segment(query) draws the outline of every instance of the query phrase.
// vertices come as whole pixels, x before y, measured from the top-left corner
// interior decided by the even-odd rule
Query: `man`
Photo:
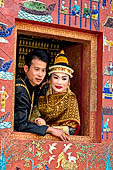
[[[27,132],[34,133],[39,135],[44,136],[48,133],[60,138],[61,140],[66,141],[68,140],[68,134],[64,133],[64,131],[55,128],[49,127],[47,126],[45,121],[43,119],[39,118],[36,124],[29,121],[29,118],[32,112],[34,106],[38,103],[38,99],[40,95],[45,92],[44,87],[43,89],[42,83],[46,75],[46,71],[48,64],[48,57],[45,51],[39,50],[31,52],[26,56],[24,69],[26,76],[24,79],[20,79],[16,80],[15,100],[15,108],[14,123],[14,127],[16,131]],[[42,85],[42,89],[41,87]]]

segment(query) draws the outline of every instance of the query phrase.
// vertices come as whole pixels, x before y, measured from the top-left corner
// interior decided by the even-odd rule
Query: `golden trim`
[[[43,137],[35,134],[20,132],[14,132],[11,134],[11,138],[16,139],[20,139],[21,141],[21,139],[26,140],[30,139],[28,140],[45,140],[58,141],[62,141],[58,138],[57,137],[53,137],[53,136],[48,134]],[[69,138],[70,143],[71,142],[75,141],[79,143],[80,142],[93,142],[89,136],[76,136],[70,135]]]

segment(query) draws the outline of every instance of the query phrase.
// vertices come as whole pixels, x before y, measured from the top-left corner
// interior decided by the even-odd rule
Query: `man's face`
[[[33,58],[32,63],[29,69],[28,70],[28,66],[26,65],[24,66],[24,70],[26,74],[26,76],[27,76],[29,80],[32,85],[32,86],[39,85],[43,80],[46,74],[46,71],[47,63],[42,61],[37,58],[35,59],[34,60]]]
[[[52,87],[54,93],[57,93],[66,92],[67,89],[69,84],[69,76],[67,74],[59,72],[60,73],[56,72],[58,73],[52,73],[51,79],[51,83]]]

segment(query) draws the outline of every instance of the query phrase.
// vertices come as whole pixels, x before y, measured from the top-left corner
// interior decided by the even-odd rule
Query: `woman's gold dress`
[[[39,117],[43,118],[46,122],[47,125],[61,129],[62,129],[67,132],[69,132],[69,128],[75,128],[76,130],[74,134],[78,134],[78,133],[80,129],[80,118],[79,114],[78,103],[76,97],[76,96],[70,89],[68,92],[52,94],[49,93],[49,89],[46,95],[47,96],[40,96],[38,104],[38,110],[37,107],[34,107],[33,111],[29,119],[32,122],[34,122],[35,119]]]

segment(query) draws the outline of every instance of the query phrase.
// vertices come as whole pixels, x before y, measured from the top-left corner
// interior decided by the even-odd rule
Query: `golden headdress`
[[[49,71],[49,75],[50,75],[55,72],[60,72],[68,74],[71,78],[73,77],[72,74],[74,71],[72,68],[70,68],[68,60],[66,55],[65,55],[63,50],[60,50],[62,51],[58,54],[57,55],[55,58],[54,65],[49,67],[50,73]]]

